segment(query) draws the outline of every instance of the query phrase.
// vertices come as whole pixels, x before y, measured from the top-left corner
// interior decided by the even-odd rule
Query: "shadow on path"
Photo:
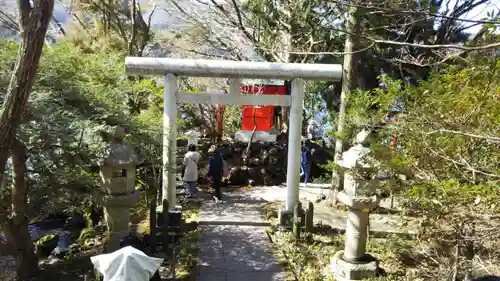
[[[281,281],[286,279],[283,267],[276,261],[264,228],[270,224],[262,220],[260,205],[267,202],[250,191],[235,191],[223,195],[224,203],[216,203],[208,200],[203,202],[200,213],[200,244],[199,261],[197,271],[197,281],[228,281],[232,280],[245,281]]]
[[[225,221],[205,221],[201,220],[199,223],[199,225],[214,225],[241,226],[250,226],[263,227],[267,227],[271,226],[271,223],[267,222],[245,222]]]

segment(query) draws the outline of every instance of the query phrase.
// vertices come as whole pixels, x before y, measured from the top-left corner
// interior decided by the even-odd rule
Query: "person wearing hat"
[[[198,164],[201,156],[196,150],[196,144],[190,144],[188,148],[189,151],[184,155],[183,164],[185,168],[184,171],[183,180],[185,184],[188,195],[188,198],[196,198],[197,194],[197,190],[196,186],[198,179]]]
[[[215,190],[214,199],[218,202],[222,202],[221,189],[221,183],[223,175],[223,160],[222,156],[215,145],[212,145],[208,151],[209,155],[208,162],[208,171],[207,176],[210,183],[210,187]]]

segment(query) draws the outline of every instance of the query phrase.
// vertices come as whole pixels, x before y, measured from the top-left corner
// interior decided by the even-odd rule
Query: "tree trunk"
[[[132,2],[130,5],[130,11],[131,15],[130,17],[132,28],[131,35],[130,39],[128,43],[128,53],[131,57],[135,54],[136,42],[137,31],[136,18],[137,10],[136,1],[132,0]]]
[[[24,114],[31,89],[35,79],[48,26],[51,19],[55,0],[42,0],[34,1],[33,8],[29,0],[18,0],[20,35],[19,56],[13,71],[5,99],[0,114],[0,182],[2,182],[9,153],[12,149],[14,175],[12,193],[12,214],[7,222],[0,221],[6,233],[8,240],[17,253],[18,271],[18,280],[24,281],[35,274],[38,265],[28,229],[29,220],[26,216],[26,205],[27,195],[25,183],[25,146],[20,142],[14,140],[16,130]],[[6,210],[3,208],[0,212],[5,214]]]
[[[26,148],[23,143],[15,139],[11,148],[13,164],[13,177],[12,200],[12,215],[8,222],[7,235],[10,239],[9,243],[17,250],[17,274],[18,280],[23,281],[36,275],[38,267],[38,259],[34,251],[34,246],[31,240],[28,228],[29,220],[26,214],[27,200],[27,190],[25,178],[26,169],[25,165],[26,157]]]
[[[344,148],[344,139],[342,138],[345,131],[345,124],[347,105],[350,92],[354,89],[356,84],[355,80],[357,62],[356,61],[355,56],[352,52],[356,49],[356,43],[358,39],[356,35],[359,34],[359,30],[360,24],[358,14],[358,7],[352,6],[349,11],[349,15],[347,23],[347,28],[345,46],[344,52],[345,52],[343,64],[343,70],[341,96],[339,114],[338,119],[337,132],[334,161],[337,163],[341,158]],[[336,168],[332,173],[332,187],[331,200],[334,205],[336,202],[336,196],[337,192],[343,189],[343,174],[340,168]]]
[[[282,45],[283,51],[281,55],[282,61],[285,63],[293,63],[295,56],[289,52],[294,50],[293,37],[291,33],[295,31],[295,26],[290,14],[288,19],[289,23],[293,30],[287,31],[282,31],[281,38],[283,43]],[[280,126],[283,131],[283,125],[285,125],[285,133],[287,133],[288,135],[289,125],[290,106],[282,106],[281,115],[281,122]],[[291,83],[291,80],[288,82]]]
[[[19,0],[18,3],[20,22],[20,33],[21,39],[19,47],[19,56],[13,71],[3,106],[0,115],[0,182],[2,182],[6,164],[9,154],[9,149],[12,144],[16,129],[23,115],[28,102],[29,94],[35,79],[48,26],[51,19],[54,5],[54,0],[42,0],[34,1],[34,7],[31,6],[30,0]]]

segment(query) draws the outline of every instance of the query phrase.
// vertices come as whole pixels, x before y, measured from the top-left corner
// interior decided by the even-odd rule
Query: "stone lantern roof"
[[[119,166],[136,165],[140,163],[139,156],[135,152],[129,145],[121,143],[112,143],[108,149],[108,154],[106,158],[102,161],[102,165],[111,166]]]
[[[114,140],[109,146],[107,150],[107,155],[104,160],[100,163],[102,167],[103,166],[123,166],[136,165],[142,162],[138,154],[134,150],[134,149],[127,144],[123,143],[123,139],[125,135],[125,127],[117,126],[115,133]]]

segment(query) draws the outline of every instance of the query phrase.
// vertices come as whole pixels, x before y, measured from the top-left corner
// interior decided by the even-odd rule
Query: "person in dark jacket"
[[[208,151],[209,155],[208,162],[208,171],[207,175],[210,183],[210,187],[215,190],[214,198],[217,202],[222,201],[221,190],[221,183],[223,176],[223,160],[222,156],[215,145],[212,145]]]
[[[281,129],[282,121],[282,107],[280,106],[275,106],[274,109],[274,121],[275,129],[279,132],[281,132],[282,128]]]
[[[301,166],[300,177],[302,178],[303,176],[304,187],[307,187],[308,179],[309,181],[310,170],[311,162],[310,164],[311,158],[311,152],[307,145],[308,144],[307,142],[309,141],[304,141],[302,142],[301,151],[301,162],[300,160]]]

